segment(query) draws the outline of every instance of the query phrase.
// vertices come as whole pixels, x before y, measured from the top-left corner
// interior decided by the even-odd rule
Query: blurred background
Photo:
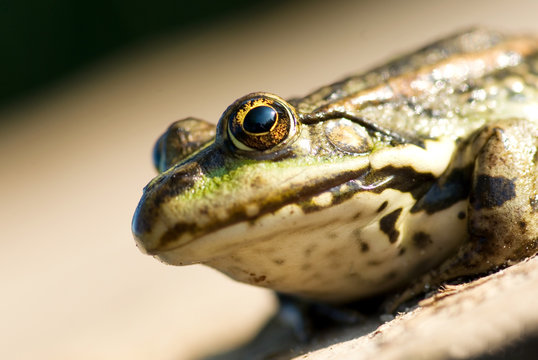
[[[404,2],[393,0],[361,1],[180,1],[58,1],[9,1],[0,5],[0,32],[2,39],[0,102],[0,220],[2,227],[0,261],[0,359],[190,359],[233,346],[251,337],[270,315],[276,306],[270,292],[233,282],[217,272],[200,266],[178,268],[163,265],[136,250],[130,231],[130,221],[144,185],[154,176],[150,155],[153,143],[171,121],[191,115],[216,122],[222,112],[234,99],[252,91],[270,91],[285,97],[302,96],[318,87],[370,67],[474,24],[510,32],[538,33],[538,3],[532,0],[498,1],[474,0],[444,2],[413,0]]]

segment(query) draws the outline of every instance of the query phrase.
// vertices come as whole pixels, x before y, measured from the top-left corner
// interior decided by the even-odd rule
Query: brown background
[[[418,1],[297,2],[271,7],[258,14],[231,18],[202,28],[193,28],[188,40],[179,41],[172,35],[143,43],[100,62],[64,82],[0,111],[0,148],[0,219],[2,227],[0,262],[0,359],[187,359],[234,344],[252,335],[274,309],[274,301],[267,291],[238,284],[220,274],[200,266],[180,268],[165,266],[137,251],[130,233],[130,220],[144,185],[154,176],[149,154],[154,141],[172,120],[192,115],[216,122],[221,112],[236,98],[254,90],[270,91],[285,97],[303,95],[317,87],[379,63],[395,55],[474,24],[512,32],[538,32],[538,3],[534,1],[458,1],[442,2]]]

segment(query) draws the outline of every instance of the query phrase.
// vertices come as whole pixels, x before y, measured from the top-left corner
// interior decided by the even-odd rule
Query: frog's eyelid
[[[345,111],[336,111],[334,110],[329,112],[318,112],[310,114],[298,114],[299,120],[305,124],[313,124],[318,122],[341,118],[345,118],[362,126],[369,130],[383,134],[388,136],[399,143],[406,144],[413,144],[423,148],[425,147],[424,141],[411,135],[398,133],[380,126],[366,118],[360,117]]]

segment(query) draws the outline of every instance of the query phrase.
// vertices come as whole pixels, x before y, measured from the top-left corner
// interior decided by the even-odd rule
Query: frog
[[[373,69],[323,87],[302,98],[284,99],[271,93],[255,92],[235,100],[223,113],[216,125],[193,117],[174,122],[158,140],[154,148],[154,164],[159,173],[145,188],[132,220],[132,230],[137,245],[143,252],[171,265],[205,264],[241,282],[276,290],[285,305],[293,300],[337,306],[401,291],[408,297],[455,279],[477,276],[505,267],[537,254],[538,242],[538,37],[527,35],[515,36],[476,27],[447,37]]]

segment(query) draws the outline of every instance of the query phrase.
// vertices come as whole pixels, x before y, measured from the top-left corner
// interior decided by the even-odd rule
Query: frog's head
[[[347,120],[339,119],[333,121],[308,125],[302,123],[293,106],[277,96],[265,93],[253,93],[239,99],[226,109],[214,131],[208,123],[190,118],[174,123],[156,143],[154,161],[160,174],[147,185],[133,218],[132,228],[140,249],[171,263],[202,262],[236,246],[244,246],[246,242],[278,235],[293,224],[303,227],[302,214],[329,207],[346,197],[342,185],[362,177],[369,171],[368,154],[374,146],[373,139],[366,129]]]
[[[394,169],[394,154],[384,151],[400,146],[411,146],[408,157],[413,159],[422,148],[415,145],[397,144],[390,134],[371,128],[359,122],[337,116],[328,119],[316,120],[311,115],[299,114],[291,104],[274,95],[263,93],[253,93],[237,100],[225,110],[215,130],[208,123],[192,119],[180,121],[172,125],[156,144],[155,165],[161,173],[147,185],[133,218],[132,228],[139,247],[146,252],[170,264],[211,263],[220,258],[232,257],[240,250],[279,239],[279,249],[290,255],[302,251],[295,248],[303,240],[308,241],[327,236],[321,229],[338,227],[340,222],[352,222],[355,228],[366,225],[384,214],[376,212],[385,200],[377,195],[388,188],[411,193],[421,184],[414,177],[417,173],[405,167]],[[348,201],[360,193],[364,194],[359,205],[350,206]],[[425,179],[432,178],[429,172]]]

